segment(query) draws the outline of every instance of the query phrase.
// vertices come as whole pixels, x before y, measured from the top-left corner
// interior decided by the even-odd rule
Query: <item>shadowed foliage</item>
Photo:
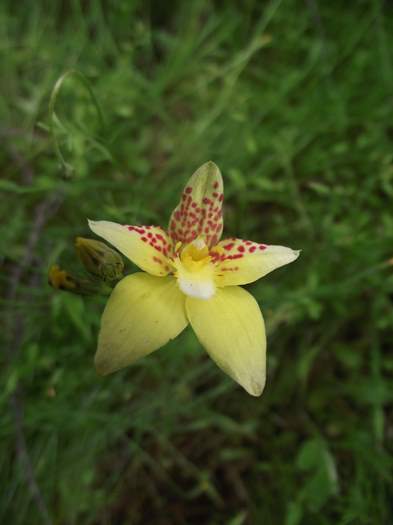
[[[361,0],[354,2],[308,0],[147,2],[135,0],[24,2],[0,2],[0,190],[1,194],[0,283],[3,327],[1,331],[0,522],[15,525],[196,525],[327,525],[370,525],[392,523],[393,223],[393,8],[389,2]],[[268,382],[262,398],[251,398],[208,359],[190,329],[159,351],[131,367],[104,378],[97,377],[92,361],[105,296],[82,297],[51,289],[47,284],[48,267],[56,263],[76,274],[82,270],[73,248],[75,236],[91,237],[86,218],[165,226],[184,184],[195,169],[210,158],[219,165],[225,181],[225,234],[303,250],[300,258],[249,287],[263,309],[268,335]],[[126,272],[136,270],[127,262]]]

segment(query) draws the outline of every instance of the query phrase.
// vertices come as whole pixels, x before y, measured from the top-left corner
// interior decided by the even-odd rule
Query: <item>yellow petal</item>
[[[97,352],[95,358],[96,367],[98,372],[104,375],[115,371],[131,364],[138,359],[156,350],[178,335],[188,324],[185,313],[184,295],[180,292],[173,277],[156,277],[143,273],[136,273],[126,277],[120,281],[114,289],[108,301],[102,317]]]
[[[214,162],[209,161],[201,166],[192,176],[183,190],[180,202],[173,212],[170,219],[168,230],[171,237],[175,242],[189,243],[201,235],[206,240],[206,244],[210,247],[216,244],[221,236],[223,228],[222,208],[223,198],[223,183],[221,174],[219,169]]]
[[[129,226],[107,221],[93,221],[89,220],[89,226],[94,233],[104,239],[111,244],[127,257],[141,269],[155,276],[164,276],[168,274],[170,270],[167,257],[171,250],[171,242],[167,235],[162,228],[155,226]]]
[[[204,300],[187,297],[186,302],[186,309],[189,320],[199,340],[211,357],[223,371],[229,375],[236,381],[251,395],[258,396],[262,393],[265,384],[266,370],[266,338],[263,318],[257,302],[247,291],[239,287],[229,287],[218,289],[213,298]]]
[[[216,261],[217,267],[216,281],[218,286],[224,286],[243,285],[253,282],[269,273],[275,269],[292,262],[298,258],[300,252],[287,247],[261,244],[240,239],[231,238],[221,241],[212,251],[213,259]]]

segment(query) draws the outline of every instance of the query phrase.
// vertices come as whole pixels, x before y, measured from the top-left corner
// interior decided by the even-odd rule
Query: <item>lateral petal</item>
[[[300,252],[287,247],[261,244],[246,240],[231,238],[221,241],[218,245],[212,249],[212,256],[217,265],[216,276],[216,282],[218,286],[230,286],[247,284],[255,281],[264,276],[275,269],[292,262],[298,258]]]
[[[95,362],[98,373],[105,375],[131,364],[138,359],[158,349],[177,336],[188,324],[185,312],[185,300],[173,277],[157,277],[142,273],[135,273],[124,278],[115,287],[108,301],[102,317]]]
[[[209,247],[215,245],[221,237],[223,226],[222,208],[223,198],[223,180],[219,169],[215,163],[209,161],[201,166],[190,178],[182,193],[180,202],[173,212],[170,218],[168,232],[174,242],[188,243],[202,235]]]
[[[152,275],[159,276],[164,276],[168,274],[170,270],[168,256],[172,248],[172,244],[170,239],[162,228],[155,226],[135,226],[123,225],[108,221],[94,221],[88,220],[89,227],[95,234],[101,237],[111,244],[140,268]]]
[[[253,296],[240,287],[235,286],[226,288],[218,289],[214,297],[208,300],[204,300],[187,297],[186,302],[186,309],[188,318],[199,340],[211,357],[221,369],[235,380],[250,394],[254,396],[260,396],[265,385],[266,371],[266,340],[264,323],[262,315],[258,305]]]

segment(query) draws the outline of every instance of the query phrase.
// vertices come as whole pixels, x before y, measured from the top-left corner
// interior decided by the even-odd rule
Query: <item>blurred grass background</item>
[[[1,97],[0,102],[1,280],[2,330],[0,410],[0,523],[16,525],[166,525],[205,524],[210,525],[393,524],[393,390],[393,265],[386,262],[393,256],[393,4],[376,0],[322,2],[317,0],[144,2],[137,0],[2,2],[0,6]],[[211,158],[222,168],[226,189],[225,234],[303,249],[299,260],[249,287],[261,305],[268,328],[268,383],[262,398],[253,399],[217,369],[202,350],[191,330],[136,365],[103,379],[96,375],[92,362],[104,298],[84,298],[52,290],[47,284],[47,268],[57,260],[68,269],[78,268],[72,246],[75,235],[90,236],[85,218],[165,225],[185,182],[198,166]],[[66,165],[59,164],[50,130],[48,103],[57,79],[72,68],[84,74],[104,114],[101,121],[86,87],[75,74],[65,79],[56,99],[54,131]]]

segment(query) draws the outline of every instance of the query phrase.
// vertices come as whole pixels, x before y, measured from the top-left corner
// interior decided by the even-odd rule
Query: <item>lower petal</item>
[[[263,318],[257,303],[250,293],[239,287],[236,286],[218,289],[214,297],[208,300],[202,300],[186,297],[186,309],[189,320],[199,340],[211,357],[221,369],[235,380],[250,394],[256,396],[261,395],[265,384],[266,374],[266,338]]]
[[[138,359],[156,350],[178,335],[189,324],[186,318],[184,296],[178,288],[175,279],[171,277],[157,277],[142,273],[135,273],[124,278],[115,287],[103,313],[97,351],[95,358],[96,367],[98,372],[104,375],[115,371],[131,364]]]

